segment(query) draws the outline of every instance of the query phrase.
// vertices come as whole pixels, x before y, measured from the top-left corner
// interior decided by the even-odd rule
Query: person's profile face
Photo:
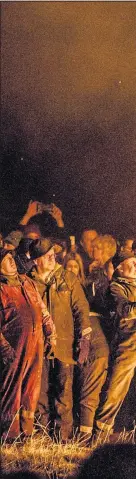
[[[119,268],[118,268],[121,273],[123,277],[132,279],[136,279],[136,258],[134,257],[130,258],[129,258],[123,261],[119,266]]]

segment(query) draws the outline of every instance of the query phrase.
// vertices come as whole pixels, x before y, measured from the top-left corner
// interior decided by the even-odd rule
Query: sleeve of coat
[[[110,286],[111,295],[112,295],[115,305],[117,315],[120,317],[126,317],[128,314],[131,307],[131,304],[128,297],[127,290],[122,286],[124,285],[118,284],[119,283],[113,281]]]
[[[71,300],[72,312],[74,317],[76,330],[78,331],[78,335],[81,337],[82,336],[88,336],[88,339],[92,329],[90,324],[89,315],[89,305],[82,287],[78,279],[75,279],[73,283],[71,291]]]
[[[15,359],[15,352],[14,350],[4,336],[2,330],[2,322],[4,314],[4,311],[2,303],[0,301],[0,359],[3,366],[7,365]]]
[[[41,308],[42,316],[42,323],[43,333],[46,340],[49,337],[56,337],[56,331],[55,326],[53,322],[52,318],[50,314],[41,297],[37,287],[33,282],[35,288],[37,292],[37,296],[38,302]]]

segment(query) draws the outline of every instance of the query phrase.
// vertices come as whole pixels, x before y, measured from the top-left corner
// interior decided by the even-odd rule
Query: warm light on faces
[[[93,247],[93,256],[94,260],[100,262],[101,264],[103,257],[103,250],[101,246],[96,245],[96,246]]]
[[[4,256],[3,260],[1,262],[1,274],[7,276],[13,276],[17,273],[17,269],[16,264],[11,254],[9,253],[7,253],[6,256]]]
[[[29,238],[33,240],[39,239],[40,237],[41,236],[37,233],[33,232],[29,232],[29,233],[25,235],[25,238]]]
[[[136,258],[133,257],[125,260],[119,265],[118,270],[120,271],[121,275],[122,276],[126,278],[136,279]]]
[[[51,248],[46,254],[41,256],[42,257],[37,258],[35,262],[36,262],[38,271],[42,273],[49,273],[53,271],[55,267],[55,257],[54,248]]]
[[[121,251],[128,252],[132,252],[132,246],[134,239],[130,239],[126,240],[126,241],[124,245],[121,249]]]
[[[73,272],[77,277],[79,273],[79,266],[77,262],[75,260],[71,259],[67,262],[66,269],[68,271],[70,271]]]
[[[15,246],[9,243],[4,242],[4,249],[8,250],[12,251],[10,250],[15,250]]]
[[[97,236],[97,232],[94,230],[86,230],[88,231],[84,231],[84,233],[82,235],[81,243],[84,249],[89,255],[90,257],[92,254],[92,242]]]

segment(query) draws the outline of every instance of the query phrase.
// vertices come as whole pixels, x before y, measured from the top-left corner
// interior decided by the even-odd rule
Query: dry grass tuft
[[[1,452],[2,468],[4,473],[23,471],[29,471],[37,473],[43,476],[48,476],[49,478],[66,477],[76,474],[80,467],[80,465],[85,458],[99,445],[109,441],[108,437],[103,441],[100,434],[96,444],[88,449],[84,446],[83,442],[73,441],[64,445],[60,442],[58,444],[52,441],[45,430],[42,427],[41,433],[37,434],[34,430],[32,437],[27,439],[24,445],[18,437],[11,446],[5,442],[1,448]],[[114,438],[112,442],[129,442],[134,443],[135,439],[136,425],[133,430],[129,432],[124,431]]]
[[[6,442],[2,445],[1,450],[2,468],[4,472],[9,473],[24,470],[39,473],[43,475],[48,475],[49,477],[56,476],[62,476],[64,477],[74,472],[78,467],[80,462],[90,453],[87,449],[83,447],[81,448],[78,442],[71,442],[64,445],[60,442],[58,444],[52,441],[51,440],[47,433],[42,432],[42,434],[34,434],[30,439],[29,437],[23,445],[19,437],[11,446]]]

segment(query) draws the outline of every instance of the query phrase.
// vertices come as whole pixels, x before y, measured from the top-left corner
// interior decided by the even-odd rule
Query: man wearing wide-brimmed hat
[[[55,432],[55,436],[60,436],[63,443],[71,436],[73,423],[72,412],[73,403],[72,398],[73,372],[73,367],[77,360],[82,365],[87,358],[89,351],[89,345],[91,329],[89,319],[89,306],[80,283],[76,276],[71,272],[65,270],[61,265],[56,262],[53,244],[50,238],[41,238],[30,246],[30,252],[31,258],[36,262],[36,270],[32,273],[32,277],[35,281],[41,296],[48,308],[50,312],[55,325],[57,338],[55,347],[47,356],[44,361],[41,392],[38,405],[41,424],[45,426],[49,425],[49,421],[53,419],[54,427],[56,424]]]

